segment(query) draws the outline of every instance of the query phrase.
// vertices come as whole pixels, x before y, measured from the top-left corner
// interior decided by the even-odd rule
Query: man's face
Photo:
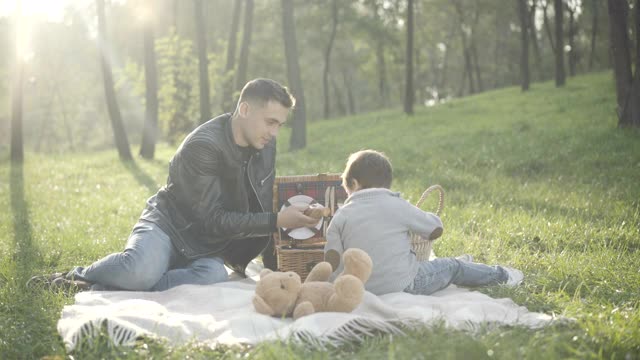
[[[263,148],[268,143],[277,136],[281,126],[286,122],[289,110],[277,101],[270,101],[263,105],[258,103],[250,102],[242,103],[240,111],[244,118],[242,133],[247,144],[259,150]]]

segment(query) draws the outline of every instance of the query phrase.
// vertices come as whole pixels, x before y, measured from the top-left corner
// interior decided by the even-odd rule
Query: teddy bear
[[[318,312],[351,312],[361,303],[364,295],[364,285],[371,275],[372,267],[372,260],[362,249],[350,248],[343,253],[344,271],[337,277],[333,283],[328,282],[333,270],[331,264],[323,261],[315,265],[303,283],[299,275],[294,272],[274,272],[268,269],[262,270],[256,288],[253,304],[258,313],[278,317],[291,316],[295,319]]]

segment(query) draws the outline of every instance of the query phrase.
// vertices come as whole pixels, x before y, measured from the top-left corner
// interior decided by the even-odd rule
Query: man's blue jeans
[[[468,287],[473,287],[499,284],[507,281],[508,275],[504,269],[500,266],[491,266],[479,263],[468,262],[454,258],[440,258],[430,261],[424,261],[419,263],[418,272],[413,282],[404,291],[412,294],[429,295],[437,291],[445,288],[451,284]]]
[[[216,283],[228,280],[228,275],[222,259],[218,257],[202,258],[190,261],[183,257],[174,247],[168,235],[154,223],[139,221],[134,227],[123,252],[111,254],[87,267],[77,267],[67,274],[68,279],[74,278],[94,283],[93,290],[116,289],[146,291],[160,291],[184,284],[199,284],[204,285]]]

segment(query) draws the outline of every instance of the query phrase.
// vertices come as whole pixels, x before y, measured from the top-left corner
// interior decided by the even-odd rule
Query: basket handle
[[[417,207],[420,207],[428,195],[432,192],[437,190],[439,193],[439,198],[438,207],[435,212],[435,214],[439,216],[443,208],[444,204],[444,190],[441,186],[436,184],[431,186],[425,190],[416,204]]]

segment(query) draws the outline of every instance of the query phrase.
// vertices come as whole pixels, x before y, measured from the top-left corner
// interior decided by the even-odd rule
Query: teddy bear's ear
[[[267,268],[263,269],[260,273],[260,279],[261,279],[268,275],[269,273],[270,275],[273,271]]]
[[[271,316],[275,315],[273,309],[260,297],[261,296],[255,295],[253,299],[253,304],[257,312],[263,314]]]

